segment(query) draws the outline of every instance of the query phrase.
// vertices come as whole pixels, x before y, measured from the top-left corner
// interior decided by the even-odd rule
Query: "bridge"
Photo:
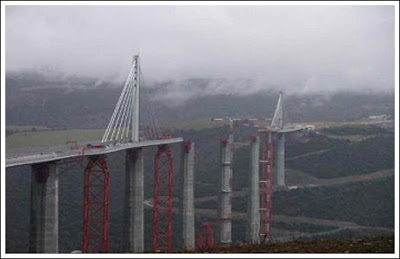
[[[172,197],[174,160],[169,145],[181,144],[181,165],[180,179],[183,185],[179,195],[182,228],[182,249],[194,249],[193,161],[194,157],[194,144],[179,137],[175,138],[162,132],[160,125],[151,107],[147,107],[147,119],[140,113],[140,90],[144,83],[143,76],[140,65],[139,55],[135,55],[126,81],[101,141],[89,144],[79,149],[69,149],[10,157],[6,156],[6,168],[28,165],[32,167],[31,189],[30,238],[29,251],[35,253],[58,253],[58,180],[57,167],[65,160],[89,159],[84,172],[84,209],[82,253],[106,253],[110,250],[108,246],[109,226],[110,171],[106,159],[106,154],[124,151],[126,161],[125,184],[125,212],[126,218],[124,222],[124,250],[130,252],[142,252],[144,248],[144,233],[143,201],[144,189],[143,148],[157,146],[158,150],[154,159],[154,176],[153,245],[154,251],[170,251],[172,243]]]
[[[6,158],[6,168],[41,163],[46,163],[58,161],[65,159],[69,159],[80,158],[83,156],[91,156],[102,155],[115,152],[123,151],[129,149],[157,146],[161,145],[174,144],[178,143],[183,142],[183,139],[179,137],[180,138],[175,138],[155,140],[149,140],[137,142],[128,143],[120,144],[113,146],[105,146],[101,148],[96,149],[80,150],[72,150],[68,149],[64,150],[60,150],[56,152],[36,154],[11,158]]]
[[[160,124],[151,107],[147,107],[147,119],[144,124],[142,107],[146,107],[146,103],[140,104],[140,90],[144,83],[139,56],[136,55],[121,93],[101,141],[89,144],[81,149],[68,149],[6,158],[6,168],[28,165],[32,167],[30,228],[29,239],[29,251],[33,253],[58,253],[58,180],[57,167],[65,160],[81,160],[88,157],[88,162],[84,170],[83,234],[82,245],[82,253],[109,253],[108,241],[109,231],[110,170],[107,164],[106,155],[115,152],[125,152],[125,194],[123,243],[122,249],[127,252],[144,252],[144,205],[149,206],[144,199],[144,161],[143,148],[158,147],[154,159],[154,195],[151,205],[153,209],[153,250],[166,252],[172,250],[172,238],[173,206],[173,192],[174,159],[169,145],[179,144],[181,148],[179,180],[181,184],[178,195],[179,211],[179,221],[182,227],[182,234],[180,238],[183,250],[191,250],[195,249],[194,210],[194,143],[178,137],[173,137],[162,131]],[[274,182],[279,186],[284,186],[284,158],[285,134],[304,130],[304,127],[292,126],[284,122],[282,92],[279,97],[271,125],[260,130],[252,138],[250,180],[249,192],[250,204],[248,215],[248,222],[250,229],[249,240],[254,243],[258,243],[262,240],[270,240],[272,235],[272,195]],[[221,140],[221,184],[219,221],[220,227],[220,244],[231,245],[231,208],[232,188],[233,126],[228,137]],[[260,157],[260,136],[262,140],[262,153]]]

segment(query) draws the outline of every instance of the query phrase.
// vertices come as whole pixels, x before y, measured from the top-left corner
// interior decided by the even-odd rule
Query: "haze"
[[[225,83],[211,85],[205,89],[211,92],[230,91],[234,93],[246,93],[262,89],[273,88],[297,92],[351,90],[386,92],[394,92],[394,6],[387,6],[131,6],[6,6],[6,72],[14,72],[23,70],[50,71],[59,71],[67,74],[96,77],[100,79],[121,80],[127,75],[133,54],[140,52],[143,72],[147,80],[159,82],[169,80],[178,81],[190,78],[226,79]],[[176,88],[176,94],[183,90],[182,85]]]

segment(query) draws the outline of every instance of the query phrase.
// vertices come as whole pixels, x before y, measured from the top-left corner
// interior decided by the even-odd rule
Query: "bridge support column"
[[[251,162],[250,169],[249,182],[248,199],[249,197],[248,206],[248,216],[247,237],[248,241],[254,244],[258,244],[260,239],[260,203],[259,180],[259,175],[260,137],[257,135],[252,136],[251,143]]]
[[[32,253],[58,253],[58,180],[56,163],[41,163],[32,165],[31,192],[30,238],[29,241],[29,251]]]
[[[140,252],[144,251],[144,204],[143,206],[144,198],[144,166],[143,151],[141,148],[126,150],[126,162],[125,185],[125,205],[123,230],[123,252]]]
[[[283,133],[277,133],[276,150],[275,156],[276,164],[276,184],[281,187],[285,186],[285,134]]]
[[[185,140],[182,144],[180,176],[181,182],[180,212],[182,216],[182,249],[187,250],[191,250],[195,249],[195,231],[194,196],[194,143]]]
[[[221,163],[222,167],[221,178],[221,188],[219,208],[219,215],[221,222],[220,235],[220,239],[221,245],[229,245],[232,243],[231,236],[231,211],[232,205],[231,201],[232,189],[232,166],[231,168],[232,156],[233,134],[231,133],[229,139],[222,139],[221,144]]]

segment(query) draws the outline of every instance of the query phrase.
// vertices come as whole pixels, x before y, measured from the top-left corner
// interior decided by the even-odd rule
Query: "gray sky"
[[[50,68],[67,73],[94,76],[107,79],[122,79],[127,75],[133,54],[140,52],[143,71],[147,79],[156,81],[182,79],[194,77],[227,78],[228,83],[210,86],[207,91],[219,92],[228,90],[234,93],[241,93],[269,87],[274,87],[295,92],[328,91],[339,89],[394,91],[394,6],[389,6],[6,6],[6,71],[14,71],[24,69]],[[249,89],[240,82],[249,77],[254,82]]]

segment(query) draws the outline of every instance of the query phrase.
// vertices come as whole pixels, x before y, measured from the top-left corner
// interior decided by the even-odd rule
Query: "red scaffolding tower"
[[[205,249],[214,247],[214,231],[212,227],[212,223],[206,222],[204,222],[200,227],[198,239],[198,248],[201,249]]]
[[[172,223],[173,183],[173,156],[171,151],[169,145],[160,145],[154,161],[154,195],[153,218],[153,247],[154,251],[171,251],[172,247]]]
[[[110,189],[109,186],[110,172],[104,156],[97,156],[95,157],[89,157],[90,160],[86,167],[84,175],[84,220],[83,243],[83,253],[108,253],[109,247],[108,241],[109,233],[109,193]]]

